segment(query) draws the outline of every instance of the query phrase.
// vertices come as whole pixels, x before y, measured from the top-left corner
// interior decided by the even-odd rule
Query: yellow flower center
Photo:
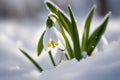
[[[50,47],[54,48],[58,46],[60,44],[57,42],[52,41],[54,40],[50,40],[49,44],[48,42],[48,47]]]

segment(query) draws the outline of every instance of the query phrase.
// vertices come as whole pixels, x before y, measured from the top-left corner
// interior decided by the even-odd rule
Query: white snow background
[[[13,20],[4,21],[0,21],[0,80],[59,80],[57,79],[62,80],[120,80],[120,27],[119,29],[120,22],[120,18],[111,18],[106,31],[104,35],[108,41],[108,45],[104,47],[103,51],[99,52],[94,52],[94,54],[90,57],[85,58],[87,59],[83,59],[79,62],[73,59],[74,60],[68,61],[63,61],[60,65],[55,68],[54,69],[49,58],[48,53],[47,55],[44,51],[40,57],[37,57],[36,51],[37,45],[37,43],[42,32],[45,28],[45,21],[46,17],[45,17],[42,22],[36,23],[28,21],[26,25],[25,23],[22,24],[17,21]],[[45,70],[41,73],[39,73],[35,67],[29,61],[18,49],[19,48],[21,48],[28,52]],[[101,19],[97,19],[97,17],[93,19],[91,29],[92,32],[98,24],[99,26]],[[78,21],[80,35],[82,35],[83,25],[84,20],[83,18],[79,20]],[[77,20],[78,18],[76,14]],[[44,16],[47,15],[46,13]]]

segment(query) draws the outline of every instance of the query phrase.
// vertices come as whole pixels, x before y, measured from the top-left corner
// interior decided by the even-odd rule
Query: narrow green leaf
[[[29,54],[24,51],[20,49],[19,50],[29,59],[40,72],[44,71],[43,70],[37,62],[29,55],[27,55]]]
[[[58,6],[56,6],[53,2],[46,0],[48,1],[45,1],[46,4],[48,9],[52,12],[56,14],[58,14],[59,8],[58,10]]]
[[[79,35],[76,22],[74,18],[74,16],[70,7],[69,5],[68,8],[71,20],[71,25],[73,37],[73,44],[75,56],[77,60],[80,60],[82,58],[80,44]]]
[[[107,15],[107,16],[103,23],[92,33],[88,41],[88,52],[87,50],[89,57],[91,55],[97,44],[101,38],[105,31],[109,20],[110,15]]]
[[[46,1],[46,4],[49,10],[53,13],[57,15],[61,20],[62,25],[65,29],[70,35],[72,38],[71,31],[70,24],[71,26],[70,21],[68,18],[65,13],[64,14],[62,10],[59,10],[61,9],[57,7],[59,6],[57,6],[53,3],[49,1]],[[63,20],[64,20],[64,21],[63,22]]]
[[[68,40],[66,36],[66,47],[70,57],[70,59],[73,59],[75,56],[70,44],[69,40]]]
[[[70,57],[70,59],[73,59],[75,57],[72,49],[69,41],[67,38],[67,37],[62,26],[60,19],[57,19],[57,21],[60,27],[61,32],[66,44],[66,48]],[[61,15],[60,14],[60,16],[61,16]]]
[[[45,33],[45,30],[42,34],[38,43],[37,50],[37,55],[39,56],[41,53],[43,49],[43,37]]]
[[[88,43],[87,43],[89,35],[89,31],[91,23],[95,9],[97,7],[94,6],[89,13],[86,19],[85,23],[84,30],[82,38],[82,51],[87,51]]]
[[[61,22],[66,31],[70,34],[71,34],[71,27],[70,27],[70,22],[67,16],[64,15],[65,13],[64,14],[62,12],[59,11],[58,13],[58,16],[59,18],[63,18],[65,20],[60,22]],[[60,17],[60,15],[62,16]],[[71,36],[71,35],[70,36]]]
[[[65,26],[66,27],[68,31],[67,31],[69,34],[72,40],[73,39],[72,30],[72,29],[69,24],[68,26],[68,23],[67,23],[65,18],[64,18],[60,13],[59,18],[62,24],[62,26]]]

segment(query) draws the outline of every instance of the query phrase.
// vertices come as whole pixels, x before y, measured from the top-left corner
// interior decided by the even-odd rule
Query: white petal
[[[53,41],[57,42],[58,41],[58,37],[57,34],[58,36],[57,31],[55,27],[51,27],[53,28],[50,28],[50,37]]]
[[[55,28],[54,29],[56,35],[57,33],[56,37],[57,35],[57,40],[59,44],[59,48],[64,49],[65,49],[65,42],[63,37],[61,33]]]
[[[61,60],[62,56],[62,52],[60,50],[56,50],[54,58],[56,64],[59,64]]]
[[[107,40],[103,35],[97,46],[97,50],[99,51],[103,51],[105,46],[109,45],[108,44]]]
[[[51,29],[47,28],[43,38],[43,45],[45,49],[46,50],[47,50],[49,41],[50,41],[50,30]]]
[[[56,48],[65,49],[65,45],[62,44],[60,40],[58,40],[59,46]]]
[[[65,43],[64,39],[60,32],[57,32],[58,34],[59,43],[61,48],[64,49],[65,49],[66,46]]]

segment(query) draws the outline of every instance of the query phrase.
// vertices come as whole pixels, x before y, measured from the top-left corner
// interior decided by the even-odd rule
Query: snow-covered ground
[[[94,52],[94,56],[93,54],[92,56],[82,60],[79,62],[73,59],[74,60],[68,61],[63,61],[60,65],[55,68],[54,69],[48,56],[44,51],[40,57],[37,57],[36,50],[38,41],[42,31],[45,29],[45,23],[41,24],[42,23],[37,24],[33,23],[30,23],[30,25],[26,24],[21,24],[16,21],[1,21],[0,24],[0,80],[57,80],[55,79],[64,80],[110,80],[119,80],[120,78],[120,35],[120,29],[119,27],[120,23],[120,19],[118,18],[112,18],[109,23],[107,29],[107,30],[105,33],[105,37],[106,37],[108,41],[108,45],[106,46],[102,52]],[[39,73],[35,67],[29,61],[18,49],[19,48],[21,48],[27,51],[35,60],[39,62],[39,64],[46,70],[41,73]],[[93,20],[92,26],[100,24],[98,20]],[[81,26],[79,30],[82,31],[82,21],[80,26]]]
[[[120,49],[119,51],[120,45],[120,41],[116,41],[112,42],[105,48],[103,52],[100,52],[96,54],[95,55],[82,60],[79,62],[75,60],[67,61],[63,62],[56,68],[49,71],[47,71],[43,72],[40,76],[40,80],[58,80],[56,79],[63,80],[81,80],[79,79],[84,80],[119,80],[120,78],[120,55],[119,53]]]

